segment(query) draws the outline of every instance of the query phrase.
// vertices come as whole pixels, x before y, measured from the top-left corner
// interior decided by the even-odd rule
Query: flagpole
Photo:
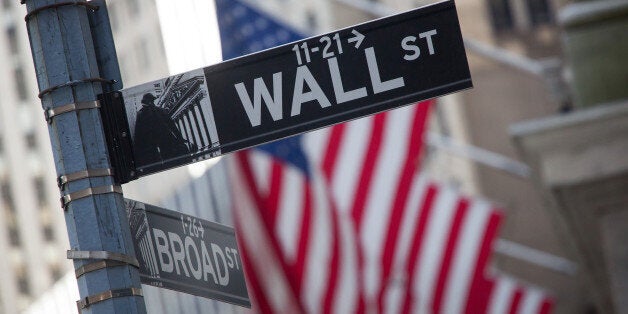
[[[427,132],[425,140],[426,144],[452,154],[467,158],[478,163],[524,178],[529,178],[530,174],[530,167],[524,163],[514,160],[505,156],[482,148],[457,141],[451,137],[431,132]]]

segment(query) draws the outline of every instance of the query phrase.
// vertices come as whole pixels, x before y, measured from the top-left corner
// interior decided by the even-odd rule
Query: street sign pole
[[[48,123],[56,170],[59,177],[62,200],[71,249],[67,257],[74,260],[81,299],[76,303],[82,313],[146,313],[145,305],[142,297],[139,273],[120,186],[114,181],[99,109],[101,105],[96,96],[104,91],[101,85],[111,83],[106,71],[99,69],[96,48],[101,54],[103,46],[94,44],[88,18],[88,12],[98,9],[94,2],[54,0],[23,0],[27,8],[26,20],[42,103]]]

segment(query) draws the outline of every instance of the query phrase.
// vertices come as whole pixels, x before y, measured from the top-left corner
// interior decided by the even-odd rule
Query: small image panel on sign
[[[211,101],[208,95],[203,71],[200,69],[158,80],[122,91],[132,142],[135,166],[140,174],[146,170],[153,168],[162,168],[168,164],[180,164],[192,161],[200,155],[218,156],[220,143],[213,114]]]

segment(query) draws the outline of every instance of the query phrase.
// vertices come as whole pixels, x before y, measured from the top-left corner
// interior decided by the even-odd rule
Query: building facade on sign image
[[[186,155],[193,159],[200,155],[215,156],[220,154],[219,145],[219,140],[210,99],[207,91],[203,69],[176,75],[147,84],[123,90],[123,98],[126,104],[127,116],[133,144],[133,153],[136,166],[141,173],[143,168],[168,162],[175,158]]]

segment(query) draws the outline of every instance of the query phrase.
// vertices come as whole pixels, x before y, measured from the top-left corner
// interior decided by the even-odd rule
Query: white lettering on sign
[[[234,84],[243,105],[250,122],[252,126],[258,126],[261,122],[261,100],[263,99],[274,121],[282,119],[282,72],[273,73],[273,97],[271,97],[267,87],[262,78],[256,78],[254,81],[254,91],[253,102],[252,102],[243,83]]]
[[[227,247],[226,249],[225,247],[225,252],[227,259],[227,265],[231,268],[237,267],[235,268],[238,269],[239,269],[238,258],[237,260],[238,252],[238,251]],[[232,255],[233,253],[233,257]]]
[[[165,272],[172,272],[174,267],[173,268],[172,256],[169,251],[168,247],[169,247],[166,235],[163,231],[159,229],[153,228],[153,234],[155,238],[157,253],[161,270]]]
[[[283,83],[283,72],[273,73],[273,96],[270,95],[269,89],[262,77],[254,78],[253,83],[253,102],[244,82],[235,83],[234,86],[252,127],[261,125],[262,102],[264,102],[274,122],[284,118],[282,89]],[[323,109],[332,106],[328,96],[323,90],[307,64],[297,66],[294,81],[290,113],[290,117],[299,116],[303,105],[310,102],[315,102]],[[341,65],[336,57],[330,57],[327,62],[335,99],[335,104],[341,104],[369,96],[366,86],[346,91],[342,82]],[[374,48],[370,47],[364,50],[365,59],[369,74],[370,82],[373,93],[378,94],[406,86],[402,76],[386,80],[382,79]],[[404,48],[415,52],[417,57],[421,52],[410,45],[417,37],[410,36],[405,38],[402,44]],[[419,36],[427,39],[430,53],[434,53],[431,38],[437,31],[423,32]],[[295,44],[297,51],[299,46]]]
[[[170,247],[172,251],[172,256],[176,272],[179,276],[181,274],[179,264],[187,277],[190,277],[187,269],[185,263],[185,254],[182,241],[178,234],[170,232],[168,232],[168,236],[170,241]]]
[[[200,242],[195,241],[193,237],[186,235],[183,241],[178,234],[171,232],[166,233],[158,228],[152,228],[153,232],[160,270],[165,273],[171,273],[176,272],[177,275],[184,275],[187,277],[192,277],[198,280],[208,281],[210,276],[212,281],[217,285],[226,286],[229,284],[229,279],[230,269],[241,269],[238,260],[238,251],[236,248],[226,247],[224,249],[215,243],[209,243],[209,247],[202,239]]]
[[[432,37],[433,36],[437,34],[437,32],[435,29],[427,32],[420,33],[419,36],[421,38],[425,38],[427,41],[429,54],[432,55],[435,53],[434,50],[433,46]]]
[[[404,56],[404,60],[411,61],[415,60],[420,57],[421,53],[420,49],[415,42],[418,39],[414,36],[408,36],[403,38],[401,42],[402,49],[409,52]],[[437,33],[436,29],[434,29],[429,31],[423,32],[419,34],[419,37],[426,40],[429,55],[434,55],[435,51],[432,39],[432,36],[436,35]]]
[[[200,280],[203,274],[203,271],[200,256],[197,247],[191,237],[187,236],[185,239],[185,246],[187,259],[189,260],[190,271],[196,280]],[[193,266],[196,265],[196,267]]]
[[[216,269],[218,274],[219,279],[219,283],[224,286],[228,284],[229,278],[229,273],[226,262],[224,254],[219,246],[211,242],[211,246],[213,254],[215,265],[217,265]],[[220,263],[218,263],[218,257],[220,257]]]
[[[306,64],[297,68],[295,81],[291,113],[291,116],[299,115],[301,111],[301,105],[306,102],[317,100],[320,106],[323,108],[331,106],[331,104],[307,66]],[[305,82],[311,91],[304,93],[303,91]]]
[[[403,77],[400,77],[386,81],[382,82],[381,79],[377,62],[374,51],[372,47],[365,49],[366,57],[370,76],[374,93],[376,94],[405,86]]]
[[[361,98],[367,96],[367,91],[365,87],[363,87],[353,90],[345,92],[343,85],[337,58],[333,56],[333,58],[328,59],[328,63],[331,75],[332,82],[337,104],[346,102]]]
[[[407,51],[410,51],[412,53],[404,55],[404,59],[410,61],[416,60],[420,55],[420,51],[419,47],[415,45],[415,42],[417,38],[414,36],[407,36],[402,40],[401,44],[403,49]]]
[[[204,241],[201,241],[202,258],[203,272],[203,279],[204,281],[208,281],[208,274],[212,275],[212,278],[215,284],[218,284],[218,280],[215,269],[214,264],[209,262],[212,260],[205,244]]]

